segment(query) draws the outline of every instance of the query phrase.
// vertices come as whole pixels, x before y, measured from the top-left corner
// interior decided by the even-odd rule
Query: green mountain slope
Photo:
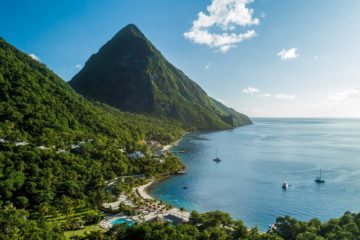
[[[173,118],[179,120],[189,130],[209,130],[230,128],[251,123],[250,119],[246,116],[226,107],[208,96],[205,91],[178,69],[166,60],[162,55],[135,25],[130,24],[120,31],[95,54],[90,57],[83,68],[70,82],[71,86],[78,92],[88,98],[104,102],[122,110],[133,112],[144,112]]]
[[[48,69],[45,65],[38,62],[13,47],[0,38],[0,207],[5,204],[12,203],[19,207],[33,208],[48,204],[58,207],[61,199],[70,198],[84,204],[99,204],[106,195],[104,191],[105,181],[120,175],[143,174],[153,175],[173,172],[181,167],[181,163],[171,155],[161,164],[150,156],[136,161],[128,158],[126,154],[136,150],[147,152],[147,146],[143,144],[142,140],[157,140],[163,143],[167,143],[179,138],[184,133],[179,124],[170,120],[122,112],[109,106],[97,103],[93,104],[79,95],[67,84]]]

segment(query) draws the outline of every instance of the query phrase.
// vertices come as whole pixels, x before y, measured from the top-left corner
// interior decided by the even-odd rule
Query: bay
[[[227,212],[234,218],[243,220],[248,226],[257,226],[262,230],[266,230],[269,224],[273,223],[277,216],[289,215],[300,220],[309,220],[313,218],[327,220],[333,217],[338,217],[346,211],[360,212],[360,119],[309,119],[257,118],[252,125],[224,131],[187,134],[173,151],[184,151],[184,153],[177,153],[187,167],[187,175],[172,177],[160,182],[151,188],[150,194],[156,198],[178,207],[182,207],[189,211],[194,210],[202,212],[214,210],[219,210]],[[317,184],[313,181],[319,174],[320,167],[326,181],[325,184]],[[216,154],[216,149],[222,161],[218,164],[212,160]],[[291,185],[286,192],[281,187],[284,180]]]

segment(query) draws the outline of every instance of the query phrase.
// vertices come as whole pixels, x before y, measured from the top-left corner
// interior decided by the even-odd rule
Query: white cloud
[[[256,31],[245,28],[254,25],[258,25],[260,22],[258,18],[253,18],[253,9],[248,8],[247,4],[252,3],[254,0],[212,0],[212,3],[207,8],[208,13],[200,12],[198,14],[198,18],[194,21],[191,30],[184,33],[185,38],[186,38],[197,44],[204,44],[216,49],[224,53],[244,40],[249,39],[256,36]],[[240,27],[247,30],[243,32],[235,31]]]
[[[33,53],[29,54],[28,54],[31,58],[39,62],[40,62],[40,58]]]
[[[254,94],[259,92],[260,90],[256,88],[252,87],[249,87],[242,90],[242,92],[246,94]]]
[[[266,98],[270,98],[286,100],[292,100],[290,101],[296,100],[296,96],[294,95],[282,93],[273,94],[264,92],[263,94],[262,91],[257,88],[253,87],[249,87],[242,90],[242,93],[252,95],[258,97]]]
[[[289,100],[296,100],[296,96],[294,95],[284,94],[280,93],[282,94],[275,94],[275,95],[274,97],[278,99]]]
[[[319,56],[314,56],[314,58],[313,56],[314,60],[318,60],[319,58]]]
[[[345,103],[353,102],[355,100],[360,100],[360,87],[356,88],[332,93],[329,94],[328,99],[328,104],[331,105],[339,105]]]
[[[83,67],[82,66],[81,64],[77,64],[76,63],[75,68],[79,69]]]
[[[297,48],[292,48],[287,50],[285,49],[281,50],[277,55],[278,56],[283,60],[295,59],[299,57],[299,54],[297,52]]]

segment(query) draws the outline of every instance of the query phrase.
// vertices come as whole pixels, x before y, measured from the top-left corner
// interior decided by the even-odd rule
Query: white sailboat
[[[214,159],[212,160],[217,163],[221,162],[221,160],[218,156],[218,150],[216,150],[216,155]]]
[[[320,168],[320,173],[319,177],[317,177],[314,181],[317,183],[325,183],[325,179],[323,178],[322,177],[322,172]]]

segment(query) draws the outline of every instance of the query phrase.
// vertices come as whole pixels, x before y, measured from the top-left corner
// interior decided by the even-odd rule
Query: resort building
[[[178,216],[171,214],[167,214],[169,215],[165,215],[163,218],[165,221],[173,225],[176,225],[181,224],[185,222],[185,219],[179,216]]]

